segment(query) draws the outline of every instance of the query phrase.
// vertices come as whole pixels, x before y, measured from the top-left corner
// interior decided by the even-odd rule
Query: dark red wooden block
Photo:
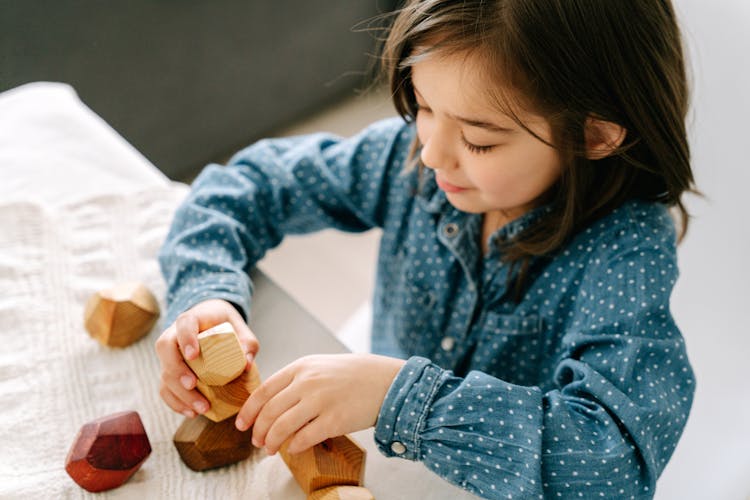
[[[150,454],[151,447],[141,420],[137,412],[129,411],[114,414],[97,419],[85,424],[79,431],[66,458],[66,471],[77,484],[92,493],[116,488],[123,484],[135,473]]]

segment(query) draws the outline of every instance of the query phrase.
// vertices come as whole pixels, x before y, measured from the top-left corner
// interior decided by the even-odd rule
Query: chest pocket
[[[471,369],[478,369],[508,382],[523,385],[534,385],[538,383],[541,359],[543,323],[541,317],[534,315],[521,316],[486,312],[483,321],[477,325],[478,330],[478,341],[471,360]]]

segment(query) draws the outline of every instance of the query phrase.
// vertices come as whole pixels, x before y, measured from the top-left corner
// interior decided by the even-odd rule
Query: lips
[[[465,191],[467,188],[460,187],[445,181],[439,178],[436,178],[436,181],[440,189],[444,190],[445,192],[454,193]]]

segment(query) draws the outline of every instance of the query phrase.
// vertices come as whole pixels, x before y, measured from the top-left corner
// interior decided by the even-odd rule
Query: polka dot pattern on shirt
[[[247,272],[286,235],[332,227],[352,232],[383,227],[374,297],[373,348],[376,352],[409,359],[389,390],[378,417],[375,438],[382,453],[418,461],[447,480],[486,498],[640,498],[653,496],[656,480],[676,446],[692,403],[694,380],[682,338],[669,309],[669,298],[677,276],[674,227],[664,206],[632,200],[582,231],[553,258],[534,260],[521,302],[513,301],[507,287],[508,270],[495,248],[485,255],[480,251],[481,217],[455,210],[436,187],[431,171],[404,170],[415,127],[395,119],[378,122],[350,140],[325,134],[261,141],[238,153],[227,167],[210,166],[198,177],[188,198],[179,210],[159,258],[169,289],[168,321],[193,304],[209,298],[225,298],[247,312],[252,294]],[[542,206],[503,227],[490,240],[512,237],[546,213]]]

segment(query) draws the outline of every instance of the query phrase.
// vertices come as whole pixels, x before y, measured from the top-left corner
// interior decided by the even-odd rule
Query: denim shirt
[[[168,286],[168,323],[192,305],[209,298],[224,298],[248,313],[253,289],[247,272],[287,234],[305,233],[331,227],[349,231],[383,228],[374,296],[373,351],[407,359],[388,391],[376,422],[375,439],[382,454],[418,461],[448,481],[486,498],[652,498],[656,481],[672,454],[687,420],[695,384],[682,337],[669,311],[669,298],[677,276],[675,227],[664,205],[631,200],[583,230],[554,255],[532,261],[523,298],[517,302],[508,288],[508,269],[495,242],[512,237],[547,212],[545,206],[532,211],[493,233],[486,256],[481,251],[481,216],[458,211],[449,204],[428,169],[420,179],[416,171],[403,169],[416,129],[399,118],[380,121],[349,140],[325,134],[261,141],[238,153],[226,167],[209,165],[195,181],[192,191],[178,211],[159,258]]]

